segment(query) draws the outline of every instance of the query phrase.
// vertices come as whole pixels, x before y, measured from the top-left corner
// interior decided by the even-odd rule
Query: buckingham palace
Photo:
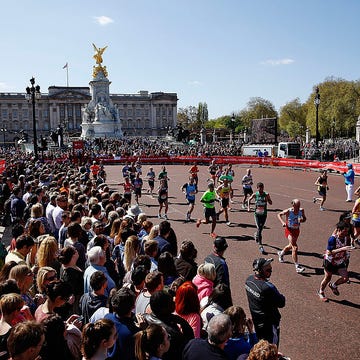
[[[122,130],[124,136],[162,136],[166,134],[168,129],[176,126],[177,118],[177,93],[171,93],[140,91],[135,94],[110,94],[110,99],[118,111]],[[47,93],[41,93],[41,98],[36,101],[35,111],[36,127],[39,136],[46,137],[61,124],[65,135],[78,137],[81,133],[82,111],[91,99],[90,87],[68,87],[50,86]],[[25,93],[0,93],[0,131],[4,142],[10,143],[26,134],[31,141],[33,134],[33,119],[31,103],[26,100]]]

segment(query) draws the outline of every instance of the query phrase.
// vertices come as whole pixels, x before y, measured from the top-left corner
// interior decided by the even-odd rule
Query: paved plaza
[[[341,213],[352,208],[353,203],[347,203],[343,177],[338,174],[329,174],[328,182],[330,188],[325,206],[326,211],[319,211],[319,205],[313,203],[312,198],[317,195],[315,181],[319,172],[276,168],[264,168],[252,167],[254,183],[261,181],[265,184],[265,191],[269,192],[273,202],[269,209],[266,227],[263,233],[263,242],[269,257],[274,258],[271,280],[286,297],[286,306],[281,310],[282,318],[281,325],[280,350],[294,360],[309,359],[352,359],[359,358],[360,346],[358,339],[360,328],[359,322],[360,308],[360,276],[359,271],[360,249],[352,250],[349,268],[350,274],[350,283],[339,286],[340,296],[334,296],[328,287],[325,294],[331,299],[328,303],[321,302],[316,293],[323,277],[322,258],[327,242]],[[229,215],[232,225],[228,228],[222,214],[215,232],[226,238],[229,246],[225,254],[229,267],[234,304],[244,307],[249,317],[249,313],[244,285],[245,280],[252,271],[253,259],[261,256],[254,240],[255,227],[253,214],[242,209],[241,177],[245,175],[246,167],[242,165],[234,165],[235,177],[234,182],[235,202]],[[210,225],[202,225],[197,229],[195,222],[185,223],[187,207],[184,194],[179,190],[187,180],[189,165],[168,165],[167,169],[169,178],[169,220],[177,235],[178,243],[186,239],[193,241],[198,250],[197,262],[199,265],[212,250],[212,240],[209,235]],[[307,222],[302,224],[299,240],[299,263],[306,268],[303,274],[296,274],[290,254],[285,256],[285,263],[278,263],[277,251],[282,249],[287,241],[284,236],[284,231],[276,216],[278,212],[291,206],[290,202],[294,198],[299,198],[307,216]],[[158,203],[156,198],[146,194],[147,184],[144,175],[144,188],[140,206],[154,224],[158,224],[161,220],[157,218]],[[206,166],[199,166],[199,191],[192,219],[202,217],[203,213],[202,205],[199,200],[206,187],[206,181],[209,177]],[[107,182],[112,189],[123,190],[117,185],[121,180],[121,165],[106,166],[108,177]],[[147,174],[148,164],[143,164],[143,174]],[[154,165],[154,170],[158,175],[161,165]],[[360,181],[356,178],[355,187],[360,185]],[[155,188],[159,185],[156,181]]]

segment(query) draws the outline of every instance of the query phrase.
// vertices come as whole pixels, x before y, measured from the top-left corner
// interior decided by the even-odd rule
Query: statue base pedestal
[[[107,123],[97,122],[94,122],[90,123],[82,123],[81,125],[82,129],[81,138],[85,138],[83,139],[90,138],[90,139],[97,138],[117,138],[119,139],[123,137],[123,135],[121,129],[117,123]]]

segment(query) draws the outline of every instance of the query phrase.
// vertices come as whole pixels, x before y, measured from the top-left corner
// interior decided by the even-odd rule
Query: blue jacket
[[[345,179],[345,184],[348,185],[353,185],[354,183],[355,173],[353,169],[350,169],[345,173],[343,175]]]

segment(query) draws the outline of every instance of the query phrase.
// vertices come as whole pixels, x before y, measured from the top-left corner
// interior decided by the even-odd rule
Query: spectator
[[[177,315],[173,314],[175,308],[175,304],[171,295],[163,290],[161,291],[157,291],[151,295],[150,302],[150,306],[153,313],[144,315],[146,322],[151,325],[156,324],[160,325],[165,328],[171,337],[170,342],[170,347],[167,353],[163,357],[164,360],[171,359],[181,359],[183,350],[188,341],[195,337],[191,327],[184,319]]]
[[[169,350],[170,344],[170,336],[167,332],[166,329],[159,325],[155,324],[149,326],[143,331],[135,334],[135,358],[138,360],[157,359],[161,360],[164,354]]]
[[[202,359],[213,360],[228,359],[224,350],[225,345],[231,335],[232,329],[232,325],[229,316],[224,314],[220,314],[215,316],[210,320],[208,328],[208,339],[194,339],[189,342],[186,346],[184,350],[182,359],[187,360],[204,360]]]
[[[59,315],[55,314],[49,314],[42,322],[44,327],[45,335],[45,341],[42,348],[40,352],[41,360],[76,360],[76,357],[74,357],[69,348],[65,335],[67,333],[65,323]]]
[[[34,245],[34,239],[30,236],[24,235],[20,235],[16,240],[16,249],[13,251],[8,253],[8,254],[5,259],[5,263],[7,263],[13,261],[17,263],[19,265],[26,265],[26,258],[32,249]]]
[[[136,299],[135,306],[135,313],[138,314],[151,313],[150,302],[151,295],[156,291],[162,290],[164,287],[164,281],[163,274],[158,271],[154,271],[147,274],[145,278],[145,287],[139,294]]]
[[[214,282],[215,286],[219,284],[226,284],[230,289],[230,282],[228,266],[224,257],[224,254],[228,246],[225,238],[219,236],[215,238],[213,248],[213,252],[205,258],[204,263],[211,263],[215,265],[216,274],[216,278]]]
[[[86,324],[83,329],[82,334],[82,352],[84,360],[104,360],[108,358],[107,351],[112,348],[116,341],[117,337],[117,333],[114,324],[111,320],[106,319],[102,319],[92,323]]]
[[[200,303],[197,294],[197,290],[194,284],[190,281],[186,281],[177,289],[175,297],[175,307],[176,313],[189,323],[193,330],[195,338],[200,338],[201,325],[200,308]]]
[[[197,250],[194,245],[192,241],[184,240],[181,245],[180,252],[179,256],[175,260],[175,266],[178,274],[182,276],[187,280],[191,281],[195,277],[197,273],[197,265],[195,261],[197,254]]]
[[[0,302],[1,317],[0,324],[0,360],[7,360],[9,356],[7,346],[7,340],[9,336],[14,320],[21,310],[24,304],[23,300],[19,294],[12,293],[8,294],[1,295]]]
[[[225,314],[229,315],[232,323],[232,336],[227,342],[225,346],[224,350],[227,355],[229,360],[235,360],[242,354],[248,354],[253,346],[257,343],[258,340],[254,328],[253,320],[249,317],[247,320],[245,312],[240,306],[231,306],[224,311],[224,315]]]
[[[108,280],[107,287],[104,294],[108,297],[111,289],[115,287],[115,283],[109,274],[105,266],[104,266],[106,261],[106,257],[105,253],[100,246],[95,246],[89,250],[88,254],[88,258],[90,265],[86,269],[84,275],[84,293],[88,293],[88,292],[92,291],[90,283],[90,278],[92,274],[96,271],[102,271]]]
[[[40,268],[46,266],[51,267],[56,270],[57,275],[61,274],[60,273],[60,268],[61,264],[59,262],[57,258],[58,250],[56,239],[52,236],[48,236],[42,240],[36,254],[36,263]]]
[[[232,305],[229,287],[225,284],[220,284],[215,287],[213,291],[209,297],[204,297],[201,302],[200,306],[202,310],[201,312],[201,316],[203,323],[203,330],[207,331],[208,324],[211,318],[221,313],[226,309]]]
[[[67,283],[71,285],[73,290],[73,294],[75,298],[73,305],[73,313],[77,314],[80,313],[79,306],[79,301],[84,292],[84,287],[83,272],[76,264],[79,256],[77,251],[75,247],[71,246],[67,246],[61,250],[59,256],[59,260],[62,265],[60,272],[60,279]]]
[[[200,302],[204,297],[209,297],[211,294],[213,290],[214,285],[214,281],[216,277],[216,274],[215,265],[211,263],[203,263],[198,267],[197,274],[192,281],[194,281],[193,282],[197,288],[198,296]]]
[[[33,321],[27,321],[22,323],[17,324],[11,331],[10,335],[7,342],[9,352],[12,360],[34,360],[37,358],[44,343],[45,339],[43,326]]]
[[[129,288],[122,288],[115,293],[112,298],[111,301],[112,312],[106,315],[105,318],[113,321],[117,330],[118,339],[109,354],[109,359],[118,359],[120,358],[126,360],[134,359],[134,340],[133,335],[140,330],[136,324],[132,313],[135,303],[135,295]]]
[[[248,277],[246,281],[245,287],[250,310],[255,326],[257,337],[260,339],[264,339],[272,343],[277,345],[279,344],[280,324],[281,315],[278,309],[285,306],[285,298],[269,280],[272,273],[272,268],[271,263],[273,259],[258,258],[253,261],[253,270],[255,274]]]
[[[104,294],[107,286],[107,279],[103,272],[97,271],[91,275],[90,280],[90,284],[92,291],[88,293],[83,294],[80,300],[80,305],[81,313],[84,319],[84,323],[87,324],[90,318],[97,309],[105,306],[107,302],[107,298]]]
[[[55,280],[46,285],[46,293],[47,297],[46,301],[38,306],[35,312],[35,319],[40,322],[46,318],[51,314],[55,313],[55,309],[65,305],[68,301],[72,293],[72,289],[70,285],[66,283],[61,280]]]

